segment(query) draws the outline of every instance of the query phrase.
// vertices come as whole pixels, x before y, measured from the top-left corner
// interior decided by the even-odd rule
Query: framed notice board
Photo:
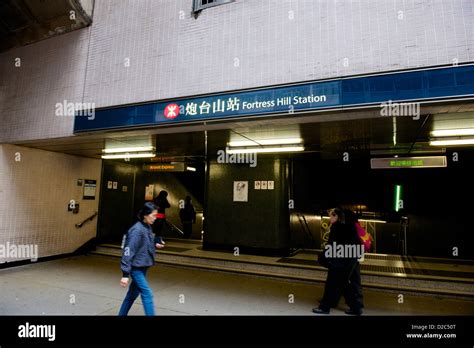
[[[96,190],[96,180],[91,180],[85,179],[84,182],[84,186],[83,199],[86,200],[95,200]]]

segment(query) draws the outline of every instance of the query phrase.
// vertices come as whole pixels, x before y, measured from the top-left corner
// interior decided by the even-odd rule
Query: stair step
[[[155,257],[156,262],[162,264],[179,267],[203,269],[213,271],[221,271],[241,274],[261,276],[280,279],[285,279],[291,281],[299,281],[319,283],[325,283],[327,272],[323,267],[315,267],[287,265],[276,265],[268,263],[257,262],[253,262],[246,260],[232,260],[215,257],[200,257],[193,255],[184,255],[180,253],[160,251]],[[371,288],[379,290],[409,293],[424,294],[432,294],[453,297],[474,298],[474,284],[455,283],[447,281],[400,278],[370,274],[372,272],[366,272],[362,274],[363,284],[364,288]],[[122,251],[119,246],[111,245],[99,245],[92,254],[118,257],[122,257]]]

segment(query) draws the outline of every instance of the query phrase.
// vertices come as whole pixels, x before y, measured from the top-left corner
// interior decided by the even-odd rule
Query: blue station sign
[[[293,85],[211,95],[154,102],[145,104],[118,107],[95,110],[93,114],[76,112],[74,128],[75,133],[118,128],[128,128],[209,120],[276,114],[285,114],[290,118],[293,113],[312,110],[336,109],[375,105],[386,102],[424,101],[429,100],[474,97],[474,64],[454,67],[384,74],[380,75],[346,78],[335,80],[305,83]]]

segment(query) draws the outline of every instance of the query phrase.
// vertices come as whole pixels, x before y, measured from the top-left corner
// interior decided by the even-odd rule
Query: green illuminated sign
[[[396,158],[392,157],[388,158],[371,158],[371,169],[391,169],[414,168],[428,168],[447,167],[447,161],[446,156],[422,156],[418,157],[410,157]]]
[[[396,185],[395,187],[394,198],[395,196],[394,205],[394,210],[398,212],[401,207],[402,209],[402,186],[400,185]]]
[[[407,167],[424,166],[424,161],[422,160],[391,160],[390,163],[390,167]]]

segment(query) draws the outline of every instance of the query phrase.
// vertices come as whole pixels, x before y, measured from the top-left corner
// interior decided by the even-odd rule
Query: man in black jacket
[[[192,233],[192,224],[196,222],[196,213],[193,205],[191,202],[191,197],[186,195],[184,207],[180,210],[180,218],[182,223],[184,234],[184,239],[185,237],[187,239],[191,237]]]

